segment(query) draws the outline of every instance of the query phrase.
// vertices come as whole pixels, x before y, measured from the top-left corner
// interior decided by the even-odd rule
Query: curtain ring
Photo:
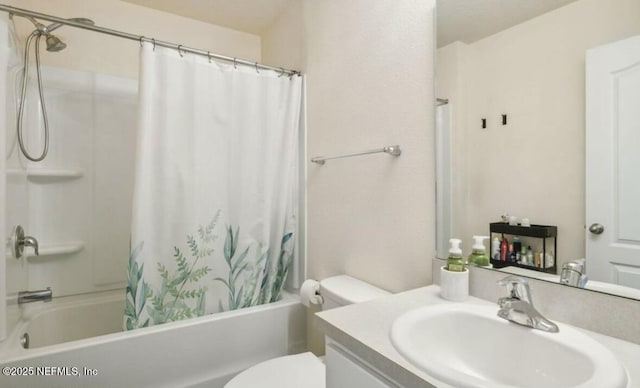
[[[209,63],[210,63],[212,62],[211,55],[209,51],[207,51],[207,55]]]
[[[156,42],[154,38],[150,39],[152,40],[153,46],[153,51],[155,51],[156,46]]]
[[[285,73],[285,70],[282,68],[280,68],[281,71],[279,75],[278,74],[278,78],[282,77]]]
[[[260,73],[258,69],[258,62],[255,62],[255,68],[257,73],[259,74]]]
[[[235,56],[233,59],[233,63],[234,69],[237,69],[236,60],[237,60]]]
[[[143,46],[143,42],[144,36],[140,36],[139,40],[140,44],[140,48],[141,47]]]
[[[180,56],[183,57],[185,56],[182,53],[181,49],[182,45],[178,45],[177,49]]]

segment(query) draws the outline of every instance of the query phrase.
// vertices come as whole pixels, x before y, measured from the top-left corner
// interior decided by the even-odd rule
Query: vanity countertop
[[[347,306],[316,313],[316,323],[321,331],[359,357],[404,387],[450,387],[433,378],[412,365],[397,352],[390,341],[389,333],[394,320],[404,313],[416,308],[445,303],[453,303],[440,298],[440,286],[432,285],[366,302]],[[631,383],[630,388],[640,388],[640,345],[577,328],[612,350],[629,374]],[[493,303],[470,296],[466,303],[487,305]],[[490,357],[489,349],[486,357]]]

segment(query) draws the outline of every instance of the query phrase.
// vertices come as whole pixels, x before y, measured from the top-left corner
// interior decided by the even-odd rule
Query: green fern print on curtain
[[[220,215],[219,210],[210,223],[197,229],[197,238],[190,235],[186,235],[186,250],[173,246],[173,266],[169,268],[158,260],[156,270],[160,276],[161,284],[154,288],[144,280],[144,264],[139,264],[138,258],[143,250],[144,242],[141,242],[132,249],[130,255],[125,307],[124,328],[128,330],[205,315],[207,297],[214,294],[206,292],[216,283],[223,285],[226,295],[216,292],[217,299],[217,311],[233,310],[273,302],[279,299],[293,258],[292,239],[293,234],[289,231],[283,235],[280,246],[280,251],[275,263],[270,262],[269,252],[264,243],[255,243],[239,249],[240,227],[226,226],[224,243],[222,249],[223,265],[213,266],[219,256],[214,246],[218,236],[214,234]],[[223,273],[227,276],[214,276],[213,273]]]

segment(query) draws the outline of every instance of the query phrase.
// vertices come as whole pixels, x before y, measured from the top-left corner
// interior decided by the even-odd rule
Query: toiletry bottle
[[[489,258],[486,254],[486,248],[485,250],[484,240],[490,238],[487,236],[473,236],[474,242],[472,248],[472,252],[468,259],[469,263],[473,263],[479,266],[489,266]]]
[[[521,247],[520,256],[520,262],[523,264],[528,265],[527,252],[525,247],[523,246]]]
[[[508,243],[506,238],[504,237],[503,237],[500,244],[500,261],[504,261],[503,262],[507,261],[508,255],[507,257],[508,249]]]
[[[492,245],[492,253],[491,259],[495,261],[497,261],[501,260],[500,257],[501,243],[497,237],[494,237]]]
[[[516,262],[516,257],[517,259],[516,253],[514,250],[514,248],[513,244],[509,244],[509,257],[508,261],[512,262]]]
[[[522,261],[521,255],[522,245],[519,237],[518,236],[514,236],[513,241],[513,251],[515,251],[515,261],[519,263]]]
[[[533,252],[531,246],[528,246],[527,249],[526,254],[527,264],[530,266],[534,266],[534,257]]]
[[[447,264],[446,269],[453,272],[463,272],[465,269],[465,265],[464,261],[462,257],[462,252],[460,246],[462,240],[453,238],[449,240],[450,244],[449,255],[447,259]]]
[[[550,250],[550,251],[546,253],[545,262],[545,268],[550,268],[554,266],[554,255],[553,250]]]

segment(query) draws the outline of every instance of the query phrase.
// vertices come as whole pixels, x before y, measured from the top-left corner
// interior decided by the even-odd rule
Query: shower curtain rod
[[[101,33],[126,39],[139,41],[141,43],[145,41],[153,44],[159,46],[178,50],[181,55],[184,52],[205,56],[209,58],[231,62],[235,65],[237,64],[254,67],[258,69],[272,70],[290,76],[301,75],[300,71],[275,67],[223,55],[211,53],[207,51],[189,47],[173,43],[124,32],[107,28],[90,25],[50,15],[10,6],[4,4],[0,4],[0,11],[4,11],[10,14],[23,17],[30,17],[63,24],[69,26]]]

